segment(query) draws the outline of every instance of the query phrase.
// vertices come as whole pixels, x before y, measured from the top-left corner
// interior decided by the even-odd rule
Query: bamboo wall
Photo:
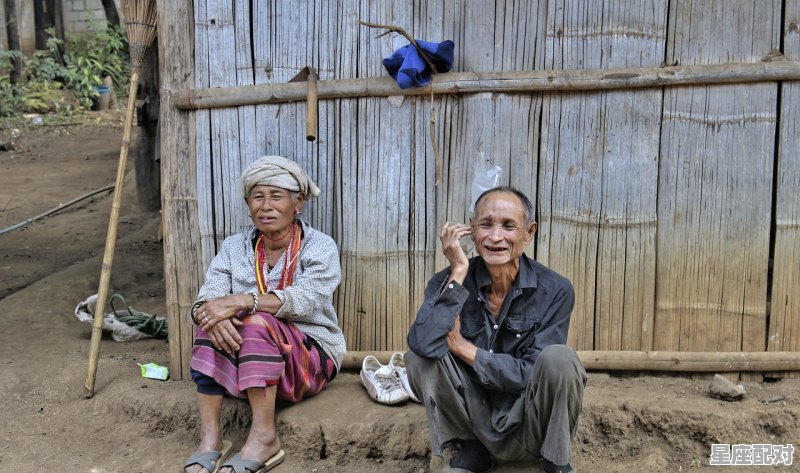
[[[305,141],[305,103],[257,105],[166,114],[191,129],[161,138],[193,152],[188,162],[166,163],[167,171],[188,173],[195,181],[176,185],[165,175],[164,202],[182,209],[164,224],[192,243],[169,243],[180,238],[165,230],[165,248],[178,273],[190,278],[209,263],[223,239],[249,221],[237,182],[242,169],[262,154],[280,154],[296,159],[317,182],[323,193],[307,205],[304,217],[339,243],[343,273],[335,304],[351,350],[402,350],[427,278],[445,265],[437,235],[444,221],[466,221],[475,167],[498,163],[505,171],[503,182],[520,188],[535,201],[540,230],[528,253],[573,280],[577,297],[568,341],[578,350],[800,351],[800,295],[791,282],[800,280],[798,117],[800,106],[798,82],[743,84],[580,92],[466,94],[435,97],[435,138],[441,157],[441,182],[437,184],[436,165],[429,135],[430,98],[423,96],[394,100],[372,97],[320,101],[318,141]],[[194,55],[183,71],[195,88],[286,82],[307,65],[317,68],[321,80],[386,76],[381,60],[407,41],[358,25],[359,20],[402,26],[417,38],[433,41],[452,39],[456,45],[455,71],[621,68],[759,61],[774,49],[800,60],[799,0],[666,1],[541,1],[463,0],[391,2],[377,1],[258,1],[185,0],[159,3],[162,26],[185,21],[162,48],[162,68],[171,68],[172,82],[165,80],[163,90],[182,90],[168,41],[194,40]],[[181,283],[167,278],[169,311],[187,310],[199,282]],[[182,325],[177,358],[187,363],[190,328]]]

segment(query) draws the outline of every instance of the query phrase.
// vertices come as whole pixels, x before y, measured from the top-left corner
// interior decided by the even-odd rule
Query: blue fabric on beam
[[[431,80],[433,72],[419,52],[411,43],[397,50],[389,57],[383,59],[383,64],[393,79],[395,79],[399,87],[403,89],[428,85]],[[452,68],[454,57],[454,43],[450,39],[439,43],[416,40],[417,44],[427,55],[429,59],[439,73],[446,72]]]

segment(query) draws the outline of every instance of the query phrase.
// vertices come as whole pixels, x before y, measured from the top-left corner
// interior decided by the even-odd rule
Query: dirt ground
[[[193,387],[187,382],[145,380],[139,377],[137,362],[168,364],[168,346],[162,339],[122,343],[103,338],[95,398],[82,396],[91,327],[73,317],[74,306],[96,291],[111,202],[110,193],[103,193],[0,237],[0,472],[134,472],[177,471],[197,441],[197,419],[193,401]],[[670,376],[625,376],[591,373],[579,432],[574,444],[576,466],[580,472],[800,471],[800,451],[792,466],[732,467],[708,466],[711,443],[789,444],[800,447],[800,380],[745,384],[749,395],[741,402],[726,402],[708,398],[708,379]],[[343,373],[325,394],[298,406],[280,410],[279,427],[289,458],[275,472],[424,472],[429,469],[424,413],[418,405],[389,408],[371,403],[359,385],[355,373]],[[0,129],[0,143],[13,140],[17,149],[0,153],[0,228],[6,228],[81,195],[114,183],[122,131],[119,115],[97,115],[98,120],[70,126]],[[164,315],[165,302],[158,214],[147,214],[137,210],[133,173],[128,172],[111,285],[137,310]],[[226,403],[225,420],[230,439],[242,444],[249,419],[245,405],[234,401]],[[537,471],[511,467],[507,471]]]

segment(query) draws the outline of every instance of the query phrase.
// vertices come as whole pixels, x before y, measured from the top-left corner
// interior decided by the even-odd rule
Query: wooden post
[[[186,315],[197,292],[202,274],[198,264],[201,259],[197,238],[198,234],[194,148],[194,113],[181,113],[172,105],[171,90],[190,88],[194,82],[194,59],[193,0],[158,0],[159,65],[162,94],[159,121],[162,128],[161,136],[162,196],[164,242],[164,270],[166,289],[171,379],[181,380],[187,377],[191,355],[190,349],[193,338],[193,326]]]
[[[307,79],[307,89],[308,87],[307,98],[306,137],[308,141],[315,141],[317,133],[318,109],[318,87],[317,89],[318,76],[314,68],[309,67],[309,73]]]

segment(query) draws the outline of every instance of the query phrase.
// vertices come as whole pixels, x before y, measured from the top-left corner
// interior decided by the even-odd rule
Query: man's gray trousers
[[[572,456],[570,442],[576,431],[586,380],[585,371],[574,350],[565,345],[551,345],[542,350],[537,359],[525,389],[520,393],[512,394],[489,390],[477,382],[473,368],[449,353],[444,359],[436,360],[422,358],[409,351],[404,357],[412,388],[425,405],[431,436],[432,454],[442,456],[441,449],[444,444],[456,439],[478,439],[496,459],[510,461],[527,461],[543,457],[559,465],[570,463]]]

